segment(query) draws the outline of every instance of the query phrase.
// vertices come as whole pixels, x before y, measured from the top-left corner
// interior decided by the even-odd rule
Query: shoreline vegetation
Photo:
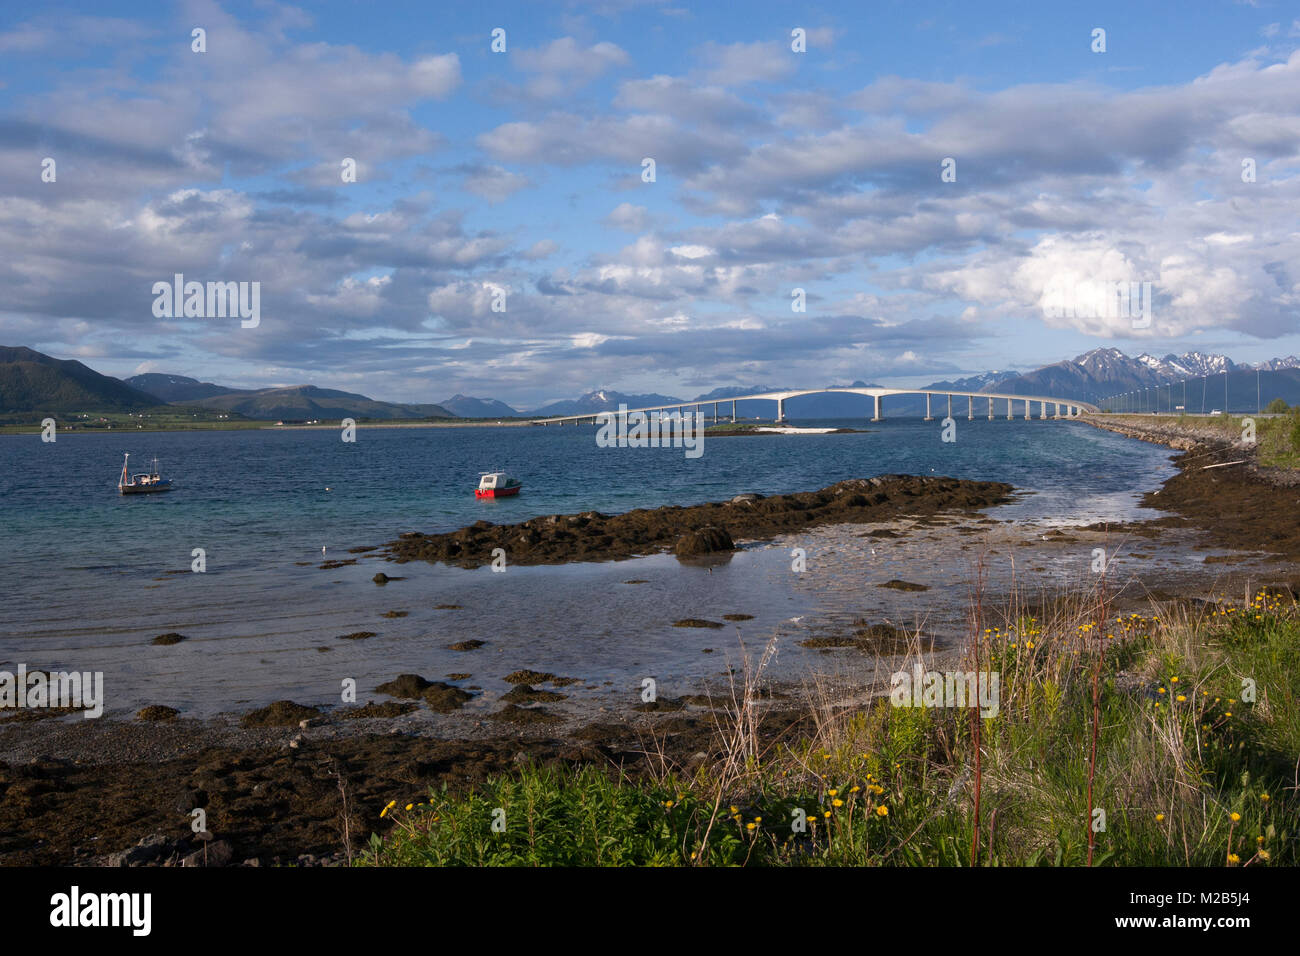
[[[688,701],[661,699],[556,737],[521,720],[534,711],[527,694],[514,722],[486,739],[454,740],[383,731],[384,719],[403,711],[403,701],[368,705],[378,729],[313,740],[317,719],[287,701],[255,714],[289,714],[284,727],[256,726],[168,759],[146,759],[150,734],[184,735],[193,721],[123,722],[95,733],[96,760],[40,759],[0,765],[0,862],[159,865],[250,862],[313,865],[956,865],[1262,866],[1300,864],[1296,817],[1300,807],[1300,578],[1300,526],[1291,474],[1265,466],[1220,423],[1182,431],[1142,416],[1089,422],[1177,448],[1179,472],[1145,500],[1165,513],[1141,529],[1191,527],[1213,535],[1218,546],[1273,551],[1279,558],[1278,574],[1237,595],[1195,593],[1152,596],[1149,611],[1116,613],[1113,597],[1125,583],[1102,572],[1087,588],[986,601],[980,566],[962,596],[970,624],[964,643],[940,659],[925,653],[920,632],[901,636],[907,653],[881,661],[878,680],[851,699],[820,681],[789,695],[766,676],[775,646],[743,648],[730,687]],[[937,697],[923,706],[895,706],[888,675],[942,667],[958,674],[998,674],[997,715]],[[700,532],[729,508],[749,513],[769,501],[777,533],[817,522],[816,509],[788,507],[830,493],[824,503],[866,494],[846,481],[818,492],[700,506],[697,529],[665,522],[682,536]],[[905,509],[903,489],[926,489],[924,479],[890,476],[877,507]],[[188,828],[187,807],[204,806],[220,847],[199,844]],[[465,528],[471,562],[491,535],[515,532]],[[437,703],[455,689],[405,674]],[[431,541],[456,535],[398,539],[418,559]],[[70,724],[47,738],[56,744],[86,730]],[[533,687],[554,675],[522,673]]]

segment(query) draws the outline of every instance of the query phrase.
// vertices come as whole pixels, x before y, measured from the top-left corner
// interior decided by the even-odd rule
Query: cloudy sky
[[[1247,362],[1300,351],[1300,21],[1295,4],[1206,0],[1143,4],[723,3],[641,0],[507,3],[96,3],[49,2],[0,9],[0,345],[25,345],[120,376],[158,370],[242,387],[310,382],[390,400],[437,401],[458,392],[530,407],[599,387],[690,396],[722,385],[827,385],[862,379],[907,386],[992,369],[1034,368],[1102,345],[1147,352],[1220,351]],[[261,324],[243,329],[237,318],[155,318],[152,285],[178,273],[190,280],[260,282]],[[1151,321],[1104,315],[1053,316],[1044,307],[1045,290],[1102,279],[1152,283]],[[794,289],[804,289],[806,311],[794,312]]]

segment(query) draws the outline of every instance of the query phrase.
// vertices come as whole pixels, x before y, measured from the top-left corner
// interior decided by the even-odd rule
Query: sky
[[[1300,352],[1300,4],[1189,0],[1172,3],[686,3],[679,0],[434,3],[49,2],[0,8],[0,345],[23,345],[118,376],[161,371],[244,388],[309,383],[392,401],[435,402],[459,393],[530,408],[599,388],[690,397],[723,386],[820,387],[860,380],[907,387],[989,370],[1030,370],[1101,346],[1146,353],[1222,352],[1243,363]],[[261,315],[255,328],[229,316],[159,317],[154,283],[258,282]],[[1089,307],[1051,309],[1049,299],[1105,280],[1150,292],[1144,319]]]

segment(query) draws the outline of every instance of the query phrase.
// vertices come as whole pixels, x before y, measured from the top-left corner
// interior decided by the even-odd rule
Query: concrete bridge
[[[738,401],[767,400],[776,402],[776,421],[786,421],[785,402],[792,398],[812,394],[833,393],[863,395],[874,398],[874,413],[871,421],[883,421],[883,398],[896,395],[926,395],[926,420],[933,420],[933,403],[936,396],[946,400],[947,417],[953,417],[953,397],[968,398],[967,419],[975,418],[975,400],[987,401],[987,416],[990,421],[995,417],[995,402],[1006,401],[1006,419],[1014,419],[1015,403],[1023,403],[1025,421],[1032,418],[1031,404],[1039,403],[1039,419],[1076,417],[1083,412],[1098,412],[1097,406],[1076,400],[995,393],[871,387],[826,388],[765,392],[712,401],[698,401],[628,409],[629,414],[634,412],[651,413],[680,412],[692,408],[702,417],[704,407],[713,404],[713,421],[720,421],[720,406],[730,403],[730,421],[736,422],[736,405]],[[533,419],[530,423],[539,425],[596,422],[598,413]],[[1053,414],[1049,415],[1047,409],[1049,405],[1053,406]]]

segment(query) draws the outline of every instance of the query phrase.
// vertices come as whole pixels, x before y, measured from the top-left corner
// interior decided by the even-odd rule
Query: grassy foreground
[[[996,626],[977,609],[968,667],[1000,673],[1000,711],[986,720],[966,708],[896,707],[883,697],[866,709],[812,705],[811,733],[779,744],[758,740],[752,697],[767,657],[750,666],[720,727],[716,758],[693,774],[640,772],[635,778],[611,768],[526,768],[471,793],[400,794],[384,811],[393,828],[355,856],[362,865],[1086,865],[1239,866],[1297,865],[1297,762],[1300,756],[1300,614],[1291,595],[1267,594],[1149,617],[1108,614],[1104,582],[1095,592],[1050,612],[1046,622],[1011,609]]]

